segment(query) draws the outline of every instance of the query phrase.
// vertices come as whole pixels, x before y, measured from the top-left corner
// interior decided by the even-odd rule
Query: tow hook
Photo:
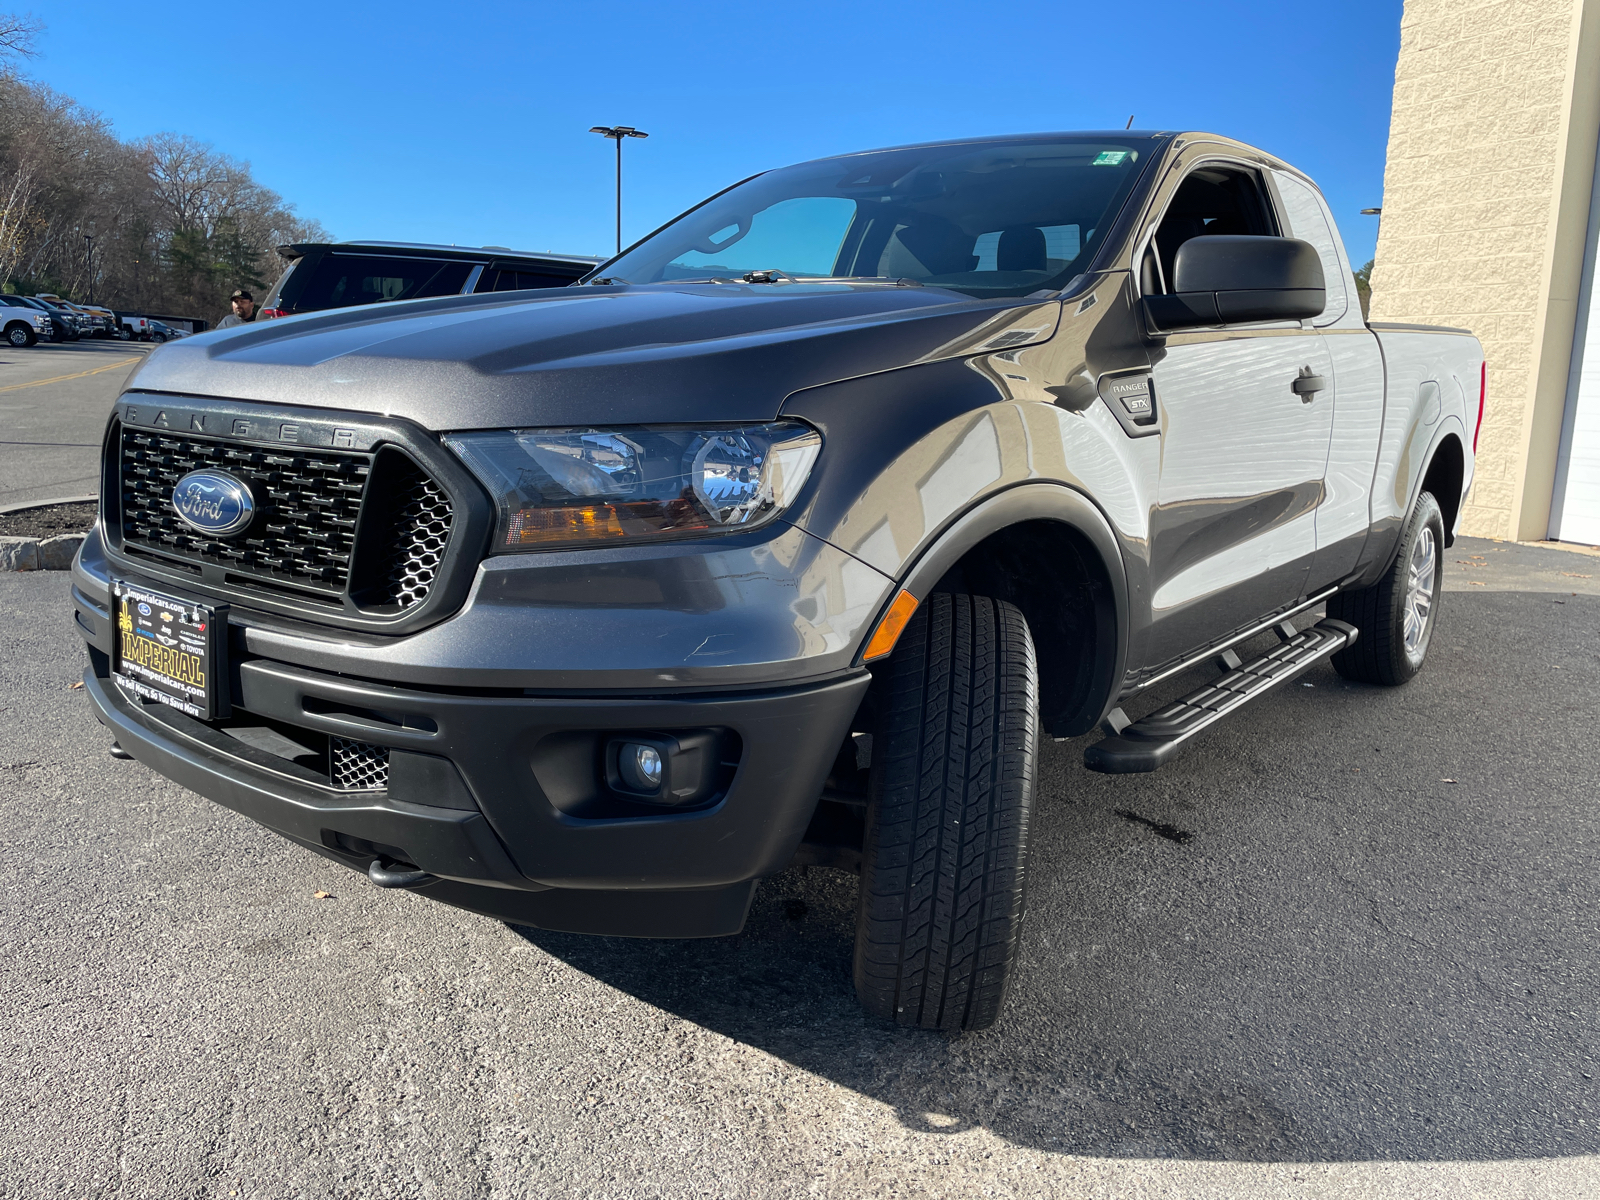
[[[381,858],[374,858],[369,865],[367,873],[371,882],[380,887],[389,888],[411,888],[434,882],[439,878],[435,875],[410,865],[387,862]]]

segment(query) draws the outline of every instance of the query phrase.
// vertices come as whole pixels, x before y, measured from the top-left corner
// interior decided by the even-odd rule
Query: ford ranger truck
[[[870,1012],[914,1027],[979,1030],[995,1022],[1016,963],[1030,871],[1030,815],[1039,742],[1104,731],[1085,756],[1098,772],[1151,772],[1207,727],[1326,657],[1349,680],[1402,685],[1422,667],[1439,617],[1441,565],[1470,482],[1484,399],[1482,348],[1466,330],[1366,323],[1333,218],[1313,182],[1272,155],[1212,134],[1115,131],[984,138],[849,154],[766,172],[714,195],[566,289],[432,298],[299,316],[184,339],[152,352],[121,393],[105,435],[101,518],[74,565],[72,606],[88,651],[86,692],[123,754],[371,879],[512,923],[593,934],[678,938],[738,933],[759,882],[798,862],[860,875],[854,984]],[[1147,689],[1182,673],[1194,689],[1176,704],[1151,704]]]

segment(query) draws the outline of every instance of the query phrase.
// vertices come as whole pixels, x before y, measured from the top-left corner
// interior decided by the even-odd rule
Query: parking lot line
[[[0,387],[0,393],[67,381],[87,377],[118,368],[127,366],[139,361],[142,356],[135,356],[83,371],[39,380]]]

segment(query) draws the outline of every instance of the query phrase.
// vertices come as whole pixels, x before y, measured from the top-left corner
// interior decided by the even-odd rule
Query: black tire
[[[34,331],[24,324],[17,322],[8,326],[5,331],[6,340],[11,347],[19,348],[30,347],[36,344],[37,336]]]
[[[1404,527],[1395,558],[1378,582],[1368,588],[1336,594],[1327,604],[1327,615],[1355,626],[1361,632],[1356,644],[1333,655],[1332,665],[1344,678],[1385,686],[1397,686],[1410,680],[1420,671],[1437,622],[1442,579],[1442,558],[1445,538],[1442,515],[1434,496],[1423,491]],[[1427,610],[1417,622],[1416,637],[1409,637],[1408,616],[1417,617],[1412,568],[1420,566],[1419,576],[1431,572],[1431,578],[1416,580]],[[1413,561],[1430,558],[1429,565]]]
[[[867,1011],[909,1026],[950,1031],[988,1029],[1000,1012],[1014,967],[1026,898],[1026,876],[1039,692],[1034,649],[1025,619],[1012,604],[981,596],[934,594],[919,608],[874,684],[876,713],[854,961],[856,992]]]

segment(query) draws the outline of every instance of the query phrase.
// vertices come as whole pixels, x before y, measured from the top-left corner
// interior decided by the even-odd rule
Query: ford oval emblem
[[[232,475],[218,470],[201,470],[187,474],[178,481],[173,490],[171,505],[180,518],[195,529],[213,536],[226,537],[244,530],[251,522],[255,513],[254,499],[247,485]]]

